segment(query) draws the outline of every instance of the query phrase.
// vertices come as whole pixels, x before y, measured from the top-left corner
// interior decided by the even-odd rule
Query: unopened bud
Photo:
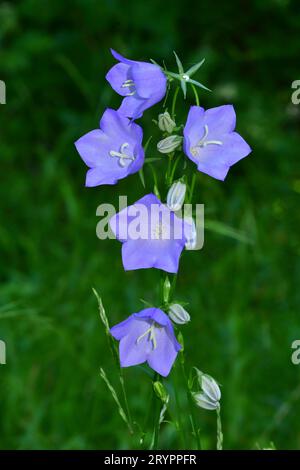
[[[157,150],[161,153],[166,154],[170,153],[177,149],[181,144],[183,139],[181,136],[176,135],[172,135],[158,142],[157,146]]]
[[[185,184],[180,182],[181,181],[176,181],[178,182],[173,183],[171,187],[168,192],[167,199],[167,204],[168,208],[172,211],[177,211],[181,209],[184,202],[186,191],[186,186]]]
[[[169,132],[167,133],[171,134],[176,126],[176,125],[175,121],[171,118],[170,114],[166,111],[158,116],[158,125],[160,130],[164,132]]]
[[[169,299],[171,287],[171,284],[168,276],[167,275],[163,284],[163,297],[164,303],[167,303]]]
[[[163,384],[159,381],[157,381],[153,383],[154,390],[158,398],[160,398],[163,403],[164,403],[168,402],[169,398],[168,392],[167,391]]]
[[[196,368],[200,387],[203,390],[199,393],[192,393],[197,405],[202,408],[209,410],[216,410],[220,408],[221,391],[217,383],[210,375],[204,374]]]
[[[179,304],[172,304],[169,308],[169,309],[168,313],[170,318],[174,323],[182,325],[188,323],[190,320],[190,316],[186,310]]]
[[[186,240],[185,247],[188,250],[194,250],[197,244],[197,231],[196,226],[194,220],[191,216],[187,216],[183,219],[189,224],[188,227],[188,232],[187,234],[185,230],[185,236]]]

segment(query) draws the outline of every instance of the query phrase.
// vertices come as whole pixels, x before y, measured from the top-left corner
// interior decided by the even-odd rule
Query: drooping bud
[[[169,308],[169,309],[168,313],[170,318],[174,323],[182,325],[188,323],[190,320],[190,316],[186,310],[179,304],[172,304]]]
[[[197,405],[202,408],[209,410],[218,410],[220,407],[221,392],[219,387],[217,383],[210,375],[204,374],[200,371],[196,369],[200,386],[202,390],[200,393],[193,393],[193,396]]]
[[[157,146],[157,150],[161,153],[166,154],[170,153],[177,149],[181,144],[183,139],[181,136],[176,135],[172,135],[158,142]]]
[[[171,118],[170,114],[166,111],[158,116],[158,126],[160,130],[164,132],[169,132],[167,133],[171,134],[176,126],[176,125],[175,121]]]
[[[190,216],[186,216],[184,219],[190,226],[191,227],[188,233],[185,233],[186,239],[185,248],[188,250],[194,250],[197,244],[197,231],[194,219]]]
[[[168,208],[172,211],[177,211],[181,209],[184,202],[186,191],[186,184],[183,183],[179,181],[175,182],[174,182],[168,192],[167,199],[167,204]]]

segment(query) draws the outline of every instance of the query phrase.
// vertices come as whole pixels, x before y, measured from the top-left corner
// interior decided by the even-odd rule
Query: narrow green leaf
[[[172,52],[174,53],[177,65],[178,66],[179,74],[183,74],[184,72],[183,66],[180,60],[175,51]]]
[[[221,235],[223,235],[234,239],[241,242],[249,244],[253,244],[254,241],[246,234],[235,229],[221,222],[206,219],[205,224],[205,229],[207,229],[215,232]]]
[[[146,164],[147,163],[151,163],[157,161],[162,160],[162,157],[148,157],[150,158],[146,158],[144,163]]]
[[[189,69],[188,70],[186,73],[188,76],[191,76],[196,73],[198,69],[202,66],[205,61],[205,58],[203,59],[198,63],[194,65]]]
[[[189,79],[189,83],[193,84],[201,88],[211,92],[212,90],[207,87],[199,82],[192,79]]]
[[[146,188],[144,174],[143,168],[141,168],[138,173],[143,187],[144,189]]]
[[[185,83],[188,83],[184,80],[181,80],[181,87],[184,97],[184,99],[186,99],[187,89],[187,84]]]

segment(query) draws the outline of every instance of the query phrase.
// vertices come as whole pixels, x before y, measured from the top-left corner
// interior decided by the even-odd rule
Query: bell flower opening
[[[183,146],[185,154],[197,165],[198,170],[220,180],[224,180],[228,172],[230,167],[251,153],[251,149],[244,139],[238,133],[234,131],[236,123],[236,117],[234,109],[232,105],[226,105],[206,110],[199,106],[191,106],[184,130],[184,139]]]
[[[118,180],[126,177],[140,170],[144,162],[144,150],[142,146],[143,132],[141,127],[116,111],[112,109],[107,109],[102,116],[100,123],[100,129],[92,130],[76,141],[75,144],[77,150],[82,159],[90,169],[87,173],[86,178],[86,186],[91,187],[105,184],[112,185],[116,184]]]
[[[168,375],[176,358],[181,346],[176,339],[171,321],[163,311],[157,308],[148,308],[131,315],[127,319],[111,328],[111,333],[114,338],[119,341],[119,351],[121,367],[129,367],[147,362],[152,369],[164,377]]]
[[[115,51],[111,50],[113,57],[120,62],[113,66],[106,75],[107,80],[115,91],[124,98],[120,107],[119,112],[129,118],[135,119],[140,118],[145,110],[162,100],[166,93],[167,85],[167,79],[160,67],[152,63],[130,60],[124,57]]]

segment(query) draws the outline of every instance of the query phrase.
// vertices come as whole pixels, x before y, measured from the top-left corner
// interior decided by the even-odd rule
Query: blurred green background
[[[0,447],[4,449],[85,449],[130,448],[134,445],[99,374],[101,365],[119,392],[116,373],[98,315],[97,303],[91,289],[95,287],[101,294],[111,325],[142,308],[140,297],[158,303],[158,270],[146,270],[125,273],[122,268],[119,242],[96,239],[96,207],[103,202],[115,202],[119,194],[128,194],[130,204],[145,193],[136,174],[112,187],[84,188],[86,168],[76,152],[72,142],[96,126],[106,106],[118,107],[120,100],[105,80],[105,73],[115,62],[108,51],[111,47],[133,59],[165,61],[169,69],[175,70],[174,49],[187,67],[205,57],[207,61],[195,77],[212,89],[214,93],[200,92],[200,101],[205,108],[233,102],[238,116],[237,129],[254,149],[252,155],[232,168],[224,184],[203,174],[198,175],[197,201],[205,204],[206,218],[218,221],[246,234],[254,243],[247,244],[207,229],[203,251],[185,253],[181,262],[177,297],[188,302],[192,321],[184,330],[188,367],[195,366],[212,375],[222,384],[224,443],[226,449],[251,449],[270,445],[271,440],[278,449],[300,449],[300,367],[291,363],[291,342],[300,337],[299,197],[300,193],[299,139],[300,107],[291,103],[291,82],[300,78],[300,2],[285,0],[211,2],[90,0],[25,0],[0,3],[0,78],[7,84],[7,104],[0,107],[1,204],[0,337],[7,344],[7,365],[0,365]],[[142,424],[152,388],[150,380],[139,367],[124,370],[132,412]],[[215,447],[215,413],[196,410],[205,448]],[[159,446],[176,449],[182,445],[173,427],[164,424]],[[141,121],[146,139],[153,133],[152,121],[160,110],[159,105],[147,112]],[[169,378],[176,381],[184,418],[186,406],[182,383],[176,367]],[[187,107],[180,96],[179,113],[185,119]]]

